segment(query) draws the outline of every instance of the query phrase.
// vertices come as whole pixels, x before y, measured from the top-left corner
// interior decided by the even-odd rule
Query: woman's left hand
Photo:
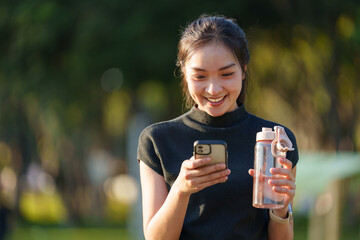
[[[284,194],[284,208],[278,209],[274,209],[275,214],[282,217],[286,217],[288,209],[288,204],[291,203],[295,195],[296,184],[295,183],[295,176],[296,168],[292,169],[292,162],[289,160],[284,158],[279,160],[283,167],[284,168],[273,168],[269,171],[275,175],[279,175],[279,178],[274,178],[269,180],[269,184],[272,186],[272,190],[279,193]],[[249,173],[253,178],[255,175],[255,170],[250,168]]]

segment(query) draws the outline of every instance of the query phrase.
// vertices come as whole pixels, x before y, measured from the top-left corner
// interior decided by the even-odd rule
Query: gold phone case
[[[194,157],[196,158],[200,158],[211,157],[212,161],[206,165],[209,165],[217,163],[225,163],[227,169],[228,165],[228,160],[227,145],[225,141],[221,140],[198,140],[194,142]]]

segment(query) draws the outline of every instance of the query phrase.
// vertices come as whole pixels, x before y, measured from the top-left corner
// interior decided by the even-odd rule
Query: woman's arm
[[[284,208],[280,209],[276,209],[272,210],[275,215],[285,220],[288,216],[288,207],[291,202],[291,206],[295,195],[295,191],[296,185],[295,186],[296,169],[296,165],[292,170],[292,164],[288,159],[283,159],[284,163],[283,162],[284,168],[282,169],[273,169],[272,174],[280,174],[286,177],[283,179],[271,180],[269,184],[273,185],[273,190],[277,192],[281,193],[285,195],[284,204]],[[289,222],[280,223],[270,218],[270,221],[268,227],[269,240],[292,240],[294,237],[293,224],[293,220],[291,217]]]
[[[144,234],[146,239],[179,239],[180,234],[188,202],[189,195],[176,192],[175,190],[168,192],[166,184],[162,176],[157,173],[141,161],[140,162],[140,173],[142,190],[143,224]]]
[[[210,161],[210,159],[196,159],[192,158],[183,162],[179,175],[169,192],[163,177],[157,173],[140,160],[140,175],[142,191],[143,213],[143,225],[145,238],[148,240],[154,239],[159,240],[163,239],[170,240],[175,240],[179,239],[185,216],[190,196],[194,193],[214,184],[225,181],[230,173],[228,169],[224,170],[226,164],[218,164],[202,167],[202,166]]]

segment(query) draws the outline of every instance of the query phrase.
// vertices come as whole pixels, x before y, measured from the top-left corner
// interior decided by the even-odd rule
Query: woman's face
[[[242,89],[242,81],[245,76],[237,59],[230,49],[228,49],[225,45],[213,42],[203,46],[196,50],[189,60],[186,61],[184,71],[189,93],[196,103],[199,109],[206,112],[213,117],[220,116],[227,112],[234,111],[237,107],[236,101]]]

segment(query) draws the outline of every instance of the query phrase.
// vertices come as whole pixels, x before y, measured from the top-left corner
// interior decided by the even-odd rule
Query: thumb
[[[255,176],[255,172],[254,169],[249,169],[249,171],[248,172],[250,176],[254,177]]]

